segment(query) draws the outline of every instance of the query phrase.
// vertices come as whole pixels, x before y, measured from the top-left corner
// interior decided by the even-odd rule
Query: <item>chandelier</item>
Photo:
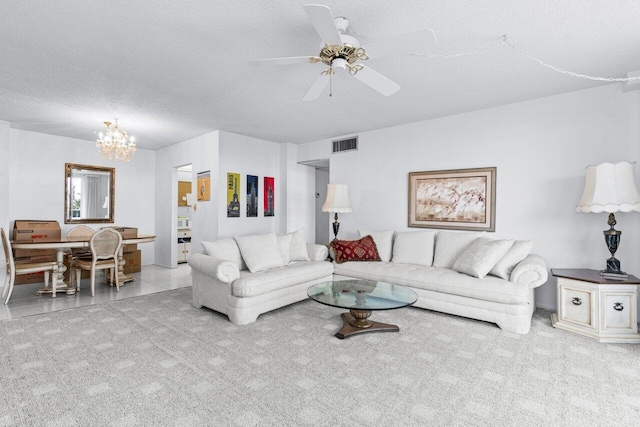
[[[101,151],[103,159],[112,159],[116,161],[121,160],[128,162],[136,151],[135,137],[127,137],[127,132],[119,128],[117,118],[113,127],[111,122],[104,122],[106,129],[106,136],[101,131],[99,134],[99,138],[96,145]]]

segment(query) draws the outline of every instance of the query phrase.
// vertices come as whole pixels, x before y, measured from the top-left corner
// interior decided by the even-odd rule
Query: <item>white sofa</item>
[[[254,322],[260,314],[309,298],[306,292],[311,285],[324,281],[331,281],[334,268],[331,262],[327,262],[328,250],[326,246],[305,244],[303,229],[296,232],[278,236],[273,233],[257,236],[247,236],[223,239],[215,242],[203,242],[204,253],[191,255],[187,260],[192,269],[192,305],[198,308],[203,306],[227,315],[230,321],[236,324],[246,324]]]
[[[391,231],[359,231],[361,236],[372,235],[382,261],[351,261],[334,264],[336,280],[343,277],[383,281],[409,287],[417,293],[418,299],[414,306],[494,323],[504,330],[521,334],[528,333],[535,304],[534,289],[547,281],[548,273],[546,265],[541,257],[529,254],[532,245],[530,241],[496,240],[489,239],[482,233],[456,232],[438,232],[426,231],[395,233]]]

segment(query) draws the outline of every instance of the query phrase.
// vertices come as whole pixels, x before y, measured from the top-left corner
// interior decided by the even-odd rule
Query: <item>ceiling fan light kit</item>
[[[321,50],[317,56],[261,59],[252,61],[256,65],[268,64],[279,65],[295,64],[304,62],[311,63],[321,62],[330,67],[321,72],[303,98],[306,101],[317,99],[331,82],[331,76],[335,73],[335,69],[348,70],[349,74],[385,96],[389,96],[395,93],[400,89],[399,85],[371,68],[357,62],[367,60],[371,57],[380,57],[397,53],[407,52],[414,49],[423,50],[435,44],[435,36],[432,30],[424,30],[398,36],[394,38],[373,43],[367,46],[361,46],[360,42],[353,36],[345,33],[349,26],[349,20],[342,16],[334,18],[329,8],[323,5],[309,4],[303,7],[316,31],[322,40]],[[374,55],[368,54],[370,48]]]

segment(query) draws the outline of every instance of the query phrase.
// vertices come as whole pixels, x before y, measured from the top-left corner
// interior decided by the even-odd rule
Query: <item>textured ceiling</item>
[[[334,15],[348,17],[352,30],[363,44],[426,28],[434,29],[439,43],[429,54],[442,56],[431,58],[402,54],[368,61],[370,66],[401,85],[401,91],[387,98],[344,73],[333,78],[333,97],[324,94],[316,101],[303,103],[302,98],[323,67],[318,64],[255,67],[248,64],[251,59],[288,56],[316,55],[321,44],[302,7],[305,1],[173,0],[112,0],[92,3],[85,0],[13,1],[2,2],[0,13],[0,118],[17,128],[93,141],[103,121],[118,118],[123,127],[137,138],[140,148],[158,148],[219,129],[273,141],[298,143],[343,135],[525,100],[603,84],[560,74],[543,67],[503,44],[469,56],[441,57],[455,53],[478,50],[495,44],[503,34],[522,51],[562,68],[586,74],[619,77],[640,69],[640,5],[637,1],[549,0],[525,1],[501,0],[403,1],[359,0],[322,2],[330,7]]]

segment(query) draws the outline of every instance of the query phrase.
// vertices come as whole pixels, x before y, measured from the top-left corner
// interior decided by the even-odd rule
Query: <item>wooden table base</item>
[[[75,287],[67,284],[63,282],[61,285],[57,285],[56,288],[56,293],[64,293],[68,295],[73,295],[77,292],[76,291]],[[35,293],[38,295],[48,294],[52,294],[52,286],[47,286],[42,288],[41,288]]]
[[[73,295],[81,290],[76,290],[75,286],[71,284],[66,282],[61,282],[63,283],[56,286],[56,293],[64,293],[68,295]],[[122,287],[125,283],[135,281],[135,277],[123,274],[122,272],[119,276],[119,286]],[[38,295],[48,294],[52,294],[52,286],[47,286],[39,289],[36,293]],[[109,275],[107,273],[106,284],[114,287],[115,283],[111,283]]]
[[[353,335],[370,332],[399,332],[399,327],[395,325],[377,322],[369,320],[367,319],[371,314],[371,310],[351,310],[350,313],[342,313],[341,316],[343,320],[343,327],[334,335],[342,340]]]

